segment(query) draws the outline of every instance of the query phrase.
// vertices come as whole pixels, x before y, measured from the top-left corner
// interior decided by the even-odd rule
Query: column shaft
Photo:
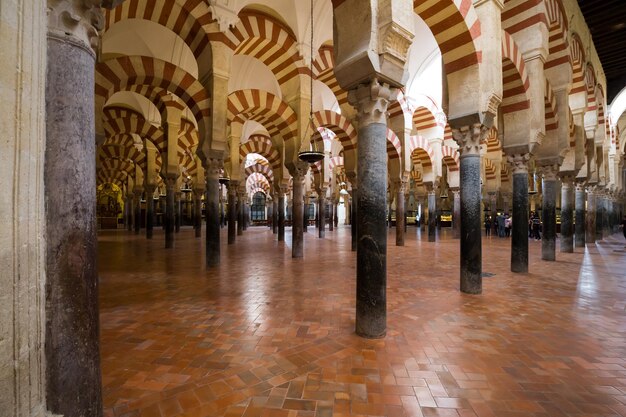
[[[512,227],[511,234],[512,238],[511,255],[511,272],[524,273],[528,272],[528,233],[529,211],[529,197],[528,193],[529,187],[526,155],[514,155],[520,165],[518,171],[513,173],[512,212]]]
[[[206,263],[207,267],[213,267],[220,264],[220,238],[221,220],[220,195],[221,188],[219,182],[219,174],[222,163],[220,159],[210,160],[205,168],[206,180],[205,210],[206,224],[206,243],[205,247]],[[195,212],[200,214],[198,232],[201,228],[201,206],[199,205]]]
[[[146,239],[153,239],[154,217],[154,205],[153,190],[146,189]]]
[[[237,197],[237,184],[230,181],[228,188],[228,244],[234,244],[236,239],[237,229],[236,231],[237,207],[236,199]]]
[[[482,274],[481,215],[480,155],[474,154],[461,155],[460,164],[461,217],[460,260],[461,265],[460,288],[462,292],[472,294],[480,294],[482,290]]]
[[[454,201],[453,202],[453,239],[459,239],[460,237],[461,210],[460,201],[460,190],[453,190]]]
[[[134,219],[134,200],[133,195],[129,196],[127,200],[128,202],[128,212],[127,229],[129,232],[133,231]]]
[[[141,225],[141,192],[135,192],[134,199],[134,214],[133,219],[135,235],[140,233]]]
[[[321,192],[318,200],[319,208],[318,212],[319,230],[319,238],[325,238],[326,212],[326,204],[325,200],[324,191]]]
[[[293,178],[293,191],[292,214],[292,258],[303,258],[304,240],[304,219],[303,221],[304,215],[304,177],[301,175],[295,175]]]
[[[282,189],[279,194],[278,209],[278,241],[285,241],[285,193]]]
[[[166,209],[165,232],[165,248],[174,248],[174,237],[176,216],[175,199],[175,185],[176,181],[172,178],[168,178],[166,181]]]
[[[357,251],[358,236],[357,232],[358,222],[358,218],[357,220],[358,215],[357,211],[358,207],[358,193],[357,189],[353,187],[352,190],[351,218],[351,251]]]
[[[436,242],[437,220],[436,195],[436,190],[435,189],[428,191],[428,242]]]
[[[585,241],[587,243],[595,243],[596,237],[596,200],[594,191],[593,187],[589,187],[587,191],[587,210],[586,214]]]
[[[241,193],[238,194],[237,203],[237,235],[239,236],[243,235],[244,226],[245,220],[245,210],[244,206],[245,204],[244,199],[244,195]]]
[[[573,230],[573,216],[574,212],[573,207],[574,200],[573,185],[571,179],[564,178],[562,182],[561,191],[561,232],[560,251],[564,253],[571,253],[574,251]]]
[[[543,193],[542,214],[543,227],[542,242],[542,260],[551,261],[555,261],[556,243],[556,195],[557,189],[556,170],[559,167],[544,167],[544,175],[542,189]]]
[[[396,246],[404,246],[405,242],[405,208],[404,189],[405,185],[402,183],[397,184],[396,205]]]
[[[273,234],[277,234],[278,232],[278,216],[279,218],[278,209],[278,195],[276,194],[273,200],[273,210],[272,214],[273,218],[272,223],[272,228]]]
[[[196,192],[194,202],[194,223],[195,237],[201,237],[202,229],[202,207],[201,192]],[[219,189],[218,191],[218,197],[219,195]],[[219,211],[218,213],[218,219],[219,217]]]
[[[585,247],[585,227],[586,221],[585,198],[585,191],[584,187],[582,183],[577,183],[575,190],[575,247]]]

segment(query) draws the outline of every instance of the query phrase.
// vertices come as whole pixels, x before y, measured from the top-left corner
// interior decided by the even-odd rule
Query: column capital
[[[205,175],[207,179],[217,179],[221,173],[223,166],[223,159],[213,158],[208,157],[204,162]]]
[[[376,123],[387,124],[387,111],[389,103],[397,98],[397,90],[384,83],[379,83],[378,79],[375,78],[368,83],[360,85],[348,92],[348,99],[351,105],[357,109],[358,113],[358,123],[360,128]]]
[[[474,124],[452,129],[453,138],[459,146],[459,152],[461,153],[461,157],[466,156],[473,155],[477,156],[480,155],[480,145],[489,130],[488,128],[480,123],[476,123]]]
[[[597,188],[597,186],[595,185],[590,185],[588,184],[585,189],[588,195],[595,195]]]
[[[538,167],[538,170],[542,175],[544,181],[556,181],[558,176],[559,168],[558,164],[551,164],[547,165],[543,165]]]
[[[528,174],[528,163],[530,159],[530,153],[521,153],[519,154],[508,154],[506,155],[508,163],[509,163],[512,169],[512,174]]]
[[[576,182],[575,185],[575,190],[578,192],[585,192],[586,188],[586,186],[584,182]]]
[[[47,0],[47,6],[48,28],[48,37],[57,39],[64,42],[72,43],[88,52],[95,58],[98,49],[99,39],[98,32],[104,28],[104,19],[101,6],[107,6],[112,0],[104,1],[105,5],[101,0]]]

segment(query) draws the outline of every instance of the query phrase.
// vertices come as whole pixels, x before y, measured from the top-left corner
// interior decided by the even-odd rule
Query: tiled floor
[[[406,247],[394,247],[394,233],[390,231],[388,258],[388,333],[384,340],[364,340],[354,335],[355,254],[350,251],[349,229],[342,226],[320,241],[310,227],[305,242],[305,260],[292,260],[289,242],[279,244],[266,228],[249,228],[233,247],[223,244],[222,265],[216,270],[205,270],[203,239],[195,239],[190,228],[178,233],[175,250],[163,250],[163,234],[158,230],[153,241],[121,231],[101,233],[99,242],[100,296],[104,402],[106,416],[243,416],[248,417],[407,416],[501,417],[626,416],[626,255],[621,233],[574,254],[557,254],[557,262],[540,261],[540,242],[530,241],[530,274],[520,276],[509,272],[510,240],[495,237],[483,240],[483,271],[496,274],[484,279],[483,296],[462,295],[458,290],[458,242],[445,234],[436,245],[416,236],[414,227],[409,229]]]

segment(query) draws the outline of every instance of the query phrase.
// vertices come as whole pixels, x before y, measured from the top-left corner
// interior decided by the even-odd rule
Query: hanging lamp
[[[315,129],[313,119],[313,23],[314,25],[313,16],[313,0],[310,0],[310,50],[310,105],[309,122],[306,130],[303,136],[302,146],[298,155],[299,159],[309,164],[313,164],[324,159],[325,156],[323,150],[323,140],[318,143],[321,143],[322,149],[319,149],[320,144],[317,144],[312,140]],[[310,139],[307,142],[306,138],[309,138],[309,131],[311,131]],[[310,144],[310,147],[305,145]]]

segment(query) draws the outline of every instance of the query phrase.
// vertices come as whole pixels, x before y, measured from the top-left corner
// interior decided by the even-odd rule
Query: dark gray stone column
[[[267,214],[267,224],[270,230],[273,230],[273,212],[274,214],[273,207],[273,203],[269,198],[266,200]]]
[[[586,216],[585,204],[586,200],[585,191],[585,187],[583,182],[577,182],[575,186],[575,247],[585,248],[586,238],[585,234]]]
[[[330,211],[329,215],[329,219],[328,223],[329,227],[329,231],[333,231],[334,229],[334,224],[335,208],[335,204],[333,200],[333,199],[332,195],[329,202],[329,211]]]
[[[182,193],[177,190],[175,194],[176,202],[175,201],[176,211],[175,232],[179,234],[180,230],[182,222],[182,200],[181,195]]]
[[[175,196],[176,178],[171,177],[165,179],[166,187],[166,202],[165,225],[165,248],[174,248],[174,238],[176,215]]]
[[[511,257],[511,272],[524,273],[528,272],[528,233],[529,211],[529,196],[528,163],[530,156],[528,153],[520,154],[507,155],[507,159],[511,167],[513,181],[512,202],[512,211],[511,215],[512,223],[511,238],[512,236]]]
[[[293,179],[292,226],[292,258],[303,258],[304,240],[303,232],[304,216],[304,174],[298,170],[294,174]]]
[[[591,185],[587,187],[587,209],[585,218],[586,222],[585,227],[585,243],[595,243],[596,237],[596,207],[595,186]]]
[[[406,180],[401,180],[396,182],[396,246],[405,246],[405,201],[404,194],[406,190],[406,186],[408,185]]]
[[[202,202],[201,198],[203,191],[202,189],[194,189],[194,225],[195,237],[197,238],[201,237],[202,231]],[[218,220],[219,218],[219,206],[218,208]],[[218,200],[219,198],[219,187],[218,189]]]
[[[206,185],[205,206],[206,228],[206,237],[205,254],[207,267],[214,267],[220,265],[220,240],[221,218],[221,206],[220,202],[221,196],[221,186],[219,182],[220,172],[223,165],[223,160],[219,158],[207,158],[205,165]],[[199,203],[195,213],[199,215],[199,226],[196,232],[197,236],[201,230],[201,206]],[[197,202],[200,202],[199,197],[197,197]]]
[[[127,197],[127,214],[128,214],[126,227],[127,225],[127,231],[132,232],[134,223],[134,196],[130,193]]]
[[[574,190],[571,176],[562,176],[561,195],[561,230],[560,251],[564,253],[571,253],[574,251],[573,230],[574,200]]]
[[[482,203],[480,177],[480,144],[488,129],[479,123],[452,129],[455,141],[459,144],[461,153],[460,160],[461,219],[460,260],[460,288],[462,292],[470,294],[480,294],[482,290],[482,274],[481,213]]]
[[[237,201],[236,203],[237,195],[237,189],[239,182],[231,180],[228,185],[228,244],[234,244],[236,239],[237,229]]]
[[[146,193],[146,239],[153,239],[154,215],[154,200],[153,195],[154,191],[154,187],[147,186],[145,187]]]
[[[453,239],[460,239],[461,210],[460,199],[460,189],[452,189],[453,197]]]
[[[135,191],[134,196],[134,214],[133,218],[134,230],[135,234],[139,234],[141,229],[141,201],[142,191]]]
[[[97,32],[91,25],[101,13],[97,2],[48,1],[47,67],[45,93],[46,128],[44,176],[46,233],[45,372],[48,412],[69,417],[102,417],[102,409],[99,336],[96,218],[96,159],[94,94],[95,54],[90,45],[90,40],[82,37],[88,30]],[[21,306],[38,315],[36,300],[23,299]],[[29,398],[17,398],[19,402],[27,409]],[[28,356],[18,351],[15,356],[28,360]],[[4,409],[0,414],[11,415],[14,410]],[[27,386],[29,382],[27,375],[20,383]],[[12,326],[12,318],[8,317],[3,322]],[[16,63],[15,71],[21,71],[20,65]],[[23,39],[29,43],[35,39]],[[139,224],[139,215],[134,221]],[[3,350],[14,347],[3,346]]]
[[[249,208],[247,198],[245,198],[244,203],[244,216],[243,227],[243,231],[246,231],[248,227],[249,223]]]
[[[304,198],[303,217],[303,233],[307,233],[308,225],[308,218],[309,212],[308,214],[309,204],[309,197],[308,195]]]
[[[339,218],[338,215],[339,201],[339,197],[337,197],[337,198],[333,203],[334,226],[335,228],[338,227]]]
[[[272,224],[272,228],[273,234],[277,234],[278,232],[278,216],[279,218],[278,209],[278,201],[279,197],[277,192],[274,196],[273,203],[273,214],[272,212],[273,217]]]
[[[611,233],[610,228],[610,201],[608,193],[608,190],[605,190],[603,197],[603,205],[602,203],[603,208],[602,215],[603,213],[602,220],[603,229],[602,232],[603,238],[609,237]]]
[[[491,224],[492,229],[491,233],[492,237],[499,237],[498,231],[497,214],[497,192],[492,191],[488,193],[490,206]]]
[[[239,236],[243,235],[244,226],[245,218],[245,193],[238,190],[237,195],[237,235]]]
[[[603,240],[603,233],[604,227],[603,223],[604,219],[604,191],[598,187],[595,192],[596,208],[596,240]]]
[[[385,211],[387,204],[387,171],[386,136],[387,132],[386,113],[390,100],[396,95],[394,91],[374,80],[370,85],[363,85],[349,92],[350,103],[358,109],[358,126],[357,171],[358,183],[357,206],[358,210],[356,218],[357,228],[357,268],[356,301],[356,335],[368,338],[380,338],[386,335],[386,277],[387,232],[385,221]]]
[[[357,232],[358,222],[358,189],[353,187],[352,190],[351,218],[351,249],[354,253],[357,249],[358,243],[358,236]]]
[[[555,261],[556,257],[556,204],[557,184],[558,165],[541,166],[542,177],[543,175],[542,186],[542,192],[543,196],[542,207],[542,221],[543,225],[542,242],[542,260],[551,261]]]
[[[285,241],[285,189],[281,188],[279,192],[278,207],[278,241]]]
[[[325,199],[326,189],[322,188],[318,193],[319,194],[318,203],[318,219],[319,225],[318,234],[319,238],[325,238],[326,212],[326,203]]]
[[[436,196],[437,189],[436,185],[428,186],[428,242],[436,242],[437,221],[437,217]]]

